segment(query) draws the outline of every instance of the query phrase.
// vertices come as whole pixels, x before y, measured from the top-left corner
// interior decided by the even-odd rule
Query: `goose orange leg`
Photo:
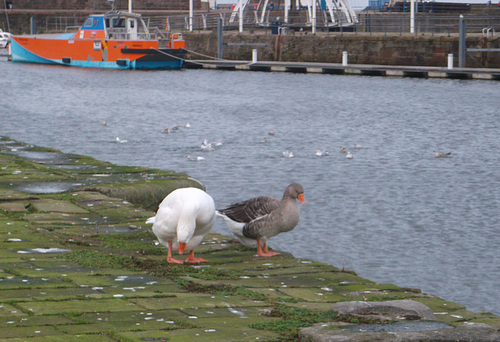
[[[194,250],[192,250],[186,259],[185,262],[190,263],[198,263],[207,262],[207,260],[200,258],[195,258],[194,255]]]
[[[178,260],[173,258],[171,253],[172,249],[172,241],[169,241],[168,244],[169,245],[168,249],[167,258],[167,262],[170,263],[182,264],[184,262],[180,260]]]
[[[257,255],[258,255],[262,257],[269,257],[280,254],[281,253],[276,253],[268,251],[267,244],[267,242],[264,242],[263,249],[262,249],[261,245],[260,240],[257,240]]]
[[[263,248],[263,252],[269,255],[270,256],[280,255],[280,253],[274,252],[272,252],[268,251],[267,242],[265,242]]]

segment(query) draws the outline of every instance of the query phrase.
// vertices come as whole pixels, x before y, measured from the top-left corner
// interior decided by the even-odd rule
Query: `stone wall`
[[[252,49],[257,48],[259,60],[293,62],[297,61],[335,63],[342,63],[342,51],[348,51],[350,64],[370,64],[420,66],[434,66],[443,67],[447,66],[447,58],[450,53],[455,56],[456,67],[458,63],[458,37],[436,36],[398,36],[347,34],[341,35],[337,33],[328,35],[324,34],[313,36],[309,34],[281,35],[283,36],[269,34],[245,34],[225,33],[224,38],[224,43],[264,43],[268,46],[229,46],[224,48],[224,58],[238,60],[252,60]],[[206,34],[200,33],[184,33],[186,45],[189,50],[216,57],[217,53],[217,39],[215,33]],[[500,68],[500,54],[496,52],[483,53],[469,53],[474,59],[469,56],[466,61],[466,67],[477,67]],[[466,38],[467,48],[479,47],[500,48],[500,37],[494,37],[486,39],[479,36],[471,36]],[[200,59],[193,54],[191,59]]]

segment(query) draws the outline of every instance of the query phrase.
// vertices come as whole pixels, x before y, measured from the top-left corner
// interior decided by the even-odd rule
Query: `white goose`
[[[205,236],[209,233],[213,226],[215,221],[215,206],[212,197],[202,190],[195,188],[182,188],[173,191],[162,201],[157,212],[156,216],[149,218],[145,223],[153,223],[153,231],[160,243],[168,247],[167,263],[183,263],[183,261],[172,258],[172,250],[177,251],[182,254],[186,251],[190,251],[190,253],[184,262],[194,263],[207,262],[203,258],[194,258],[194,248],[199,245]]]
[[[280,254],[268,251],[267,244],[268,239],[281,233],[292,230],[298,223],[300,218],[299,207],[297,199],[304,204],[303,187],[297,183],[292,183],[285,190],[282,200],[264,196],[254,198],[231,205],[225,209],[217,210],[217,215],[222,217],[231,231],[247,246],[253,246],[257,245],[257,255],[264,257],[268,257]]]

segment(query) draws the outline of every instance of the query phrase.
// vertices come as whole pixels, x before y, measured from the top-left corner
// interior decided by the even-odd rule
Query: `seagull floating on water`
[[[319,150],[316,150],[315,153],[316,156],[327,156],[328,154],[328,152]]]
[[[362,149],[363,147],[363,146],[358,144],[354,144],[354,148],[357,149]]]
[[[291,151],[290,151],[286,150],[288,151],[283,151],[282,153],[284,157],[289,158],[293,158],[294,156],[293,152]]]
[[[435,150],[434,149],[435,157],[438,158],[446,158],[450,157],[451,153],[452,152],[444,153],[440,153],[439,151]]]
[[[273,130],[272,130],[268,132],[268,135],[273,136],[275,135],[275,131]]]
[[[185,126],[187,128],[191,127],[191,125],[188,121]]]
[[[101,123],[102,126],[106,126],[107,125],[107,121],[106,120],[102,120]]]
[[[269,252],[267,246],[267,240],[283,232],[287,232],[291,230],[298,224],[300,216],[299,207],[297,200],[305,204],[303,187],[297,183],[292,183],[287,187],[281,200],[265,196],[261,196],[233,204],[224,209],[216,211],[217,215],[223,218],[232,233],[234,233],[246,246],[253,246],[257,245],[257,255],[264,257],[271,257],[280,253]]]
[[[188,160],[195,161],[200,161],[205,160],[205,158],[201,156],[189,156],[188,154],[187,158]]]
[[[169,128],[165,128],[163,131],[163,133],[168,134],[170,133],[170,129]]]
[[[214,149],[211,143],[209,143],[205,138],[204,140],[200,147],[202,151],[208,152],[209,151],[213,151]]]
[[[340,152],[343,153],[347,153],[346,147],[342,146],[340,148]]]
[[[174,125],[172,128],[172,130],[179,130],[179,126],[178,125]]]
[[[351,152],[347,152],[345,157],[348,159],[353,159],[353,156]]]
[[[127,140],[123,140],[118,137],[116,137],[115,140],[117,143],[127,143],[128,141]]]

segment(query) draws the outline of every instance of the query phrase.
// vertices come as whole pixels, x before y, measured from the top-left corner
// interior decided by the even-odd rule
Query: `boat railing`
[[[80,28],[82,26],[66,26],[65,29],[65,33],[72,32],[77,32]]]
[[[160,30],[160,28],[156,26],[152,27],[149,27],[149,30],[152,37],[154,36],[155,37],[151,39],[157,39],[166,40],[170,39]]]
[[[156,39],[155,34],[153,34],[146,32],[128,33],[125,29],[109,28],[107,34],[108,32],[108,39],[125,40],[135,39],[142,40],[147,40]]]

